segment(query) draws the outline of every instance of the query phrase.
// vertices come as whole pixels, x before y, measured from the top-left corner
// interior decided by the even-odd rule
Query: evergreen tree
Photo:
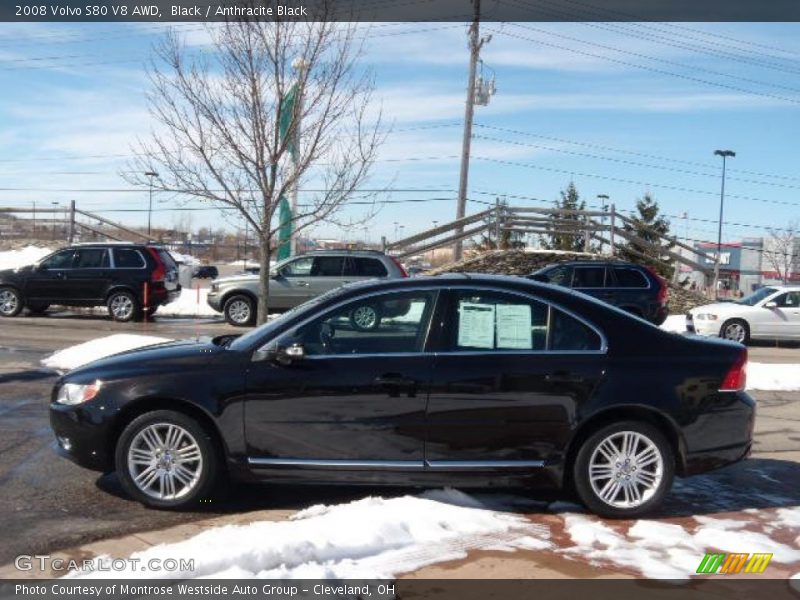
[[[643,197],[637,200],[636,204],[638,215],[631,217],[632,223],[625,223],[623,228],[625,232],[635,236],[636,240],[628,241],[618,249],[619,256],[626,260],[651,267],[663,277],[670,279],[674,273],[673,259],[664,253],[637,241],[642,240],[668,251],[675,246],[674,242],[665,240],[669,235],[670,222],[659,214],[660,209],[658,203],[650,193],[645,193]]]
[[[547,229],[553,232],[541,236],[540,241],[543,248],[553,250],[583,252],[585,241],[584,217],[577,214],[561,214],[555,213],[549,217],[552,222]],[[560,200],[556,202],[556,208],[568,210],[585,210],[585,202],[581,200],[577,189],[573,182],[570,182],[566,189],[560,192]]]

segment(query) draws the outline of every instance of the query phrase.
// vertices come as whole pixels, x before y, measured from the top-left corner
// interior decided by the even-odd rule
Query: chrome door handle
[[[309,285],[309,283],[305,281],[299,281],[295,284],[299,287],[308,287]]]

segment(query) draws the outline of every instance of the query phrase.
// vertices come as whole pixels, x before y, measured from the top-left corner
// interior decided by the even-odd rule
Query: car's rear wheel
[[[223,310],[226,321],[230,324],[236,326],[248,326],[255,324],[256,316],[255,304],[249,296],[241,295],[237,295],[226,300]]]
[[[40,315],[44,313],[48,309],[50,305],[47,303],[29,303],[25,306],[31,314]]]
[[[220,466],[219,455],[209,434],[195,419],[177,411],[161,410],[144,414],[135,419],[125,428],[118,441],[115,454],[116,471],[123,487],[130,496],[146,505],[158,508],[180,508],[191,505],[210,496],[219,476]]]
[[[128,322],[138,318],[141,313],[141,309],[135,296],[130,291],[118,291],[112,293],[109,297],[107,303],[108,312],[112,319],[119,322]]]
[[[23,299],[19,291],[11,287],[0,287],[0,316],[7,317],[13,317],[18,315],[24,307]]]
[[[635,421],[626,421],[606,426],[595,432],[583,443],[574,462],[573,479],[578,496],[591,511],[604,517],[623,518],[636,517],[651,512],[659,506],[670,489],[674,478],[675,460],[671,445],[662,432],[652,424]]]
[[[381,320],[381,316],[376,306],[370,304],[366,304],[356,307],[351,313],[349,318],[353,328],[359,331],[372,331],[378,328]]]
[[[746,321],[739,319],[730,319],[724,322],[720,330],[720,337],[727,340],[738,342],[744,344],[748,344],[750,337],[749,327]]]

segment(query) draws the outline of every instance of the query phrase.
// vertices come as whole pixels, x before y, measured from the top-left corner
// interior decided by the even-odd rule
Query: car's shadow
[[[757,458],[738,463],[711,473],[685,478],[677,478],[662,507],[647,518],[663,518],[697,516],[739,512],[749,509],[770,509],[800,506],[800,463],[783,460]],[[195,507],[191,512],[199,517],[241,513],[263,510],[300,510],[316,504],[338,504],[350,502],[370,496],[393,497],[410,494],[417,495],[427,493],[419,488],[373,486],[266,484],[230,484],[221,497]],[[514,490],[498,491],[482,489],[463,489],[464,493],[486,508],[497,511],[530,514],[584,510],[569,493],[544,490]],[[133,503],[123,491],[115,475],[111,474],[98,478],[97,485],[104,492]],[[427,492],[428,496],[444,502],[461,503],[459,495],[449,495]]]

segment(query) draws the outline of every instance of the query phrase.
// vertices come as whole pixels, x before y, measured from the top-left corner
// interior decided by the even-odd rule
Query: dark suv
[[[166,249],[151,245],[127,243],[93,243],[72,246],[52,253],[33,265],[11,270],[0,271],[0,316],[11,317],[18,315],[24,307],[33,313],[42,313],[52,304],[74,306],[107,306],[109,314],[116,321],[128,321],[140,318],[144,313],[153,314],[159,306],[171,302],[179,296],[181,287],[178,281],[178,267]]]
[[[568,287],[599,299],[643,318],[657,325],[663,323],[668,315],[668,289],[664,280],[649,268],[633,263],[617,261],[572,261],[548,266],[528,276],[531,279]]]

